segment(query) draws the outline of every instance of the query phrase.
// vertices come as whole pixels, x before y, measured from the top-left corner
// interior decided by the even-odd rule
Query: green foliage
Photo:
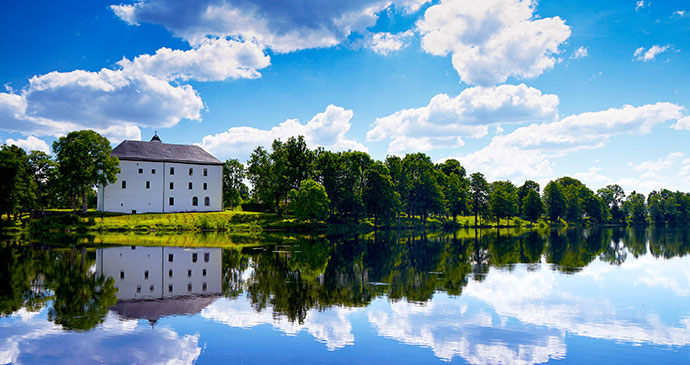
[[[483,174],[476,172],[470,176],[469,188],[470,190],[470,202],[472,211],[475,217],[475,222],[478,222],[478,216],[484,216],[488,213],[489,191],[489,186]]]
[[[53,143],[53,147],[58,165],[59,178],[69,190],[71,195],[75,196],[80,193],[82,197],[82,212],[86,214],[87,206],[86,194],[88,189],[92,189],[99,184],[105,185],[115,183],[116,175],[119,171],[119,159],[110,155],[112,151],[108,139],[91,130],[83,130],[70,132]]]
[[[497,221],[498,225],[501,218],[509,218],[517,214],[517,193],[516,195],[517,188],[509,181],[497,181],[490,184],[489,189],[490,190],[489,197],[489,209],[491,216],[495,217]]]
[[[245,176],[244,166],[236,159],[228,159],[223,166],[223,194],[224,206],[232,208],[239,206],[243,199],[245,199],[249,196],[243,194],[248,190],[243,181]]]
[[[289,194],[292,209],[295,216],[298,220],[305,221],[312,223],[318,221],[324,220],[328,217],[329,201],[325,188],[313,180],[307,179],[302,181],[298,190],[291,190]]]
[[[0,148],[0,217],[6,214],[9,219],[10,214],[15,214],[15,220],[19,212],[32,209],[35,200],[33,180],[29,176],[29,161],[27,156],[23,149],[14,145],[11,146],[3,145]]]
[[[536,221],[540,218],[544,211],[543,204],[540,198],[538,193],[534,190],[530,189],[527,194],[523,200],[522,207],[523,216],[532,223]]]
[[[567,208],[567,203],[563,187],[557,181],[550,181],[544,189],[543,198],[546,213],[552,223],[558,222],[559,218],[565,216]]]
[[[636,225],[643,224],[647,224],[647,208],[645,202],[645,198],[643,194],[640,194],[633,191],[626,199],[623,203],[623,211],[626,212],[630,219],[631,223]]]
[[[377,227],[380,220],[387,222],[391,220],[399,210],[400,202],[399,194],[395,191],[393,183],[388,170],[382,163],[378,162],[367,169],[365,176],[366,184],[363,193],[363,201],[366,207],[367,213],[374,218],[374,226]]]

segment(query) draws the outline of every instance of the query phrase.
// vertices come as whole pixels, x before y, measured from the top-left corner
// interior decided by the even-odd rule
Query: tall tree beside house
[[[228,159],[223,166],[223,194],[224,206],[233,208],[239,205],[242,199],[242,192],[246,190],[246,186],[243,181],[245,176],[244,166],[236,159]]]
[[[538,195],[540,192],[540,187],[538,183],[532,180],[526,180],[517,190],[518,213],[521,217],[525,217],[525,213],[522,210],[522,206],[525,199],[529,192],[530,191],[535,191]]]
[[[23,149],[14,145],[11,146],[3,145],[0,148],[0,216],[6,214],[9,221],[11,214],[14,214],[16,219],[20,210],[24,207],[32,192],[30,191],[31,185],[28,176],[28,159]]]
[[[300,135],[296,138],[291,136],[283,145],[286,162],[286,173],[287,183],[290,188],[296,189],[300,187],[302,181],[313,177],[314,173],[315,152],[308,148],[303,136]]]
[[[469,190],[470,188],[470,202],[473,213],[475,217],[475,224],[478,224],[478,218],[485,215],[488,210],[489,186],[483,174],[475,171],[470,177]]]
[[[119,159],[110,155],[112,151],[109,141],[104,137],[92,130],[72,131],[52,144],[56,156],[59,178],[69,186],[71,196],[75,197],[80,193],[82,200],[82,213],[87,212],[87,190],[92,188],[99,184],[113,184],[116,180],[116,175],[119,171]]]
[[[252,198],[263,204],[265,208],[272,206],[279,215],[280,213],[278,203],[274,198],[274,174],[272,162],[268,153],[263,147],[259,146],[252,153],[247,163],[247,168],[246,175],[252,185]]]

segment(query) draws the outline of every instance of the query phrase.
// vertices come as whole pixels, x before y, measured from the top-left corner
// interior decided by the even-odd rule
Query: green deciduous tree
[[[470,176],[469,188],[470,194],[470,202],[472,211],[475,217],[475,223],[478,224],[478,217],[485,215],[488,211],[488,202],[489,186],[483,174],[476,172]]]
[[[367,169],[365,176],[366,184],[363,193],[363,199],[368,215],[374,218],[374,227],[377,229],[379,221],[387,222],[394,218],[400,207],[400,199],[398,193],[395,191],[393,183],[388,170],[382,163],[378,162]]]
[[[314,180],[308,179],[302,181],[298,190],[292,189],[289,194],[292,209],[295,216],[298,220],[307,221],[311,223],[320,220],[324,220],[328,217],[329,205],[329,200],[325,188]]]
[[[539,195],[535,190],[530,189],[527,194],[523,200],[522,207],[523,216],[529,221],[533,223],[539,219],[543,213],[544,209],[543,204]]]
[[[566,214],[567,204],[563,187],[557,181],[551,181],[545,186],[543,194],[543,201],[547,215],[552,223],[556,222]]]
[[[116,175],[119,171],[119,159],[110,155],[112,151],[109,141],[104,137],[91,130],[72,131],[52,144],[58,166],[59,178],[65,182],[70,188],[71,197],[81,193],[82,199],[82,213],[87,211],[87,190],[93,188],[99,184],[110,184],[116,182]]]
[[[489,185],[489,209],[491,216],[495,217],[498,225],[500,225],[500,218],[509,218],[517,214],[517,196],[516,192],[517,188],[509,181],[495,181]]]
[[[643,194],[640,194],[633,191],[626,199],[622,204],[623,205],[623,209],[629,217],[632,224],[638,225],[647,223],[647,208],[645,202],[645,198]]]
[[[223,194],[224,206],[232,208],[238,206],[243,198],[241,193],[247,189],[243,181],[245,176],[244,166],[236,159],[228,159],[223,166]]]

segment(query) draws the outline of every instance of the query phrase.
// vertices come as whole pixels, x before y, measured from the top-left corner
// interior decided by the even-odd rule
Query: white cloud
[[[569,57],[572,59],[578,59],[583,58],[588,56],[588,48],[586,47],[581,46]]]
[[[635,11],[639,11],[638,10],[647,6],[651,5],[651,2],[646,2],[642,0],[640,0],[636,2]]]
[[[367,134],[367,141],[378,141],[388,138],[392,139],[389,148],[389,153],[458,147],[463,145],[462,137],[478,138],[487,134],[489,125],[500,123],[535,121],[550,121],[557,117],[558,96],[549,94],[542,94],[539,90],[522,85],[502,85],[495,87],[473,87],[465,89],[457,96],[452,98],[445,94],[439,94],[433,97],[427,106],[399,111],[391,115],[376,119],[371,130]]]
[[[165,80],[187,80],[191,79],[201,81],[222,81],[227,79],[250,78],[257,78],[262,75],[256,70],[267,67],[270,63],[270,57],[265,55],[260,46],[251,42],[241,42],[240,41],[222,39],[205,39],[191,49],[186,51],[161,48],[153,55],[146,54],[135,57],[133,61],[125,59],[117,63],[124,69],[134,69],[143,73]]]
[[[572,177],[579,180],[589,187],[602,186],[609,184],[613,181],[610,177],[600,174],[601,168],[597,167],[591,167],[585,172],[575,173]]]
[[[687,12],[683,10],[678,10],[673,13],[674,16],[682,17],[686,16]]]
[[[29,136],[25,139],[18,139],[16,140],[12,139],[8,139],[4,142],[8,145],[16,145],[24,149],[27,153],[34,150],[41,151],[47,154],[50,154],[50,148],[46,142],[33,136]]]
[[[0,363],[54,363],[56,358],[65,363],[149,363],[194,364],[202,353],[199,344],[199,335],[180,335],[169,328],[144,326],[138,326],[136,321],[122,321],[110,312],[104,322],[87,333],[62,330],[58,325],[46,320],[48,308],[41,309],[41,315],[24,318],[20,312],[15,314],[23,319],[11,323],[12,329],[5,337],[0,346]],[[128,351],[123,351],[112,343],[136,343],[138,346],[131,346]]]
[[[144,22],[159,24],[167,28],[176,35],[194,44],[208,36],[235,37],[255,41],[270,48],[276,52],[283,53],[303,49],[333,46],[343,41],[353,32],[366,33],[366,28],[375,25],[377,18],[377,13],[389,7],[392,1],[385,0],[359,0],[307,1],[239,0],[203,0],[188,2],[164,0],[142,0],[130,5],[111,5],[112,9],[117,16],[130,24],[138,24]],[[392,3],[409,12],[418,10],[427,0],[401,0]]]
[[[569,38],[571,30],[560,17],[540,18],[534,14],[535,1],[507,0],[463,1],[442,0],[439,4],[429,7],[421,20],[416,25],[422,37],[422,48],[429,53],[441,56],[452,55],[452,62],[462,81],[470,84],[491,85],[503,82],[510,76],[518,78],[532,78],[540,75],[546,70],[551,69],[559,60],[555,57],[560,53],[559,46]]]
[[[269,149],[274,139],[280,139],[284,141],[290,137],[303,135],[310,148],[323,147],[328,150],[354,150],[367,151],[366,147],[352,139],[348,139],[345,135],[350,130],[353,112],[330,104],[324,112],[318,114],[305,124],[301,124],[298,120],[289,119],[270,129],[259,129],[247,126],[233,127],[224,132],[218,134],[205,136],[200,144],[202,148],[217,156],[224,158],[230,156],[235,157],[241,160],[246,159],[257,146],[263,146]]]
[[[284,316],[279,316],[272,314],[272,308],[266,308],[261,311],[255,310],[247,298],[241,297],[236,300],[220,300],[203,309],[201,313],[202,317],[233,327],[246,329],[262,325],[269,325],[283,333],[293,336],[305,330],[318,341],[325,344],[330,352],[354,344],[354,336],[350,319],[351,314],[355,313],[360,309],[354,308],[332,308],[325,310],[308,310],[303,323],[291,322]]]
[[[395,34],[385,32],[372,34],[372,36],[369,42],[369,46],[374,52],[385,56],[398,51],[406,47],[409,39],[413,35],[413,31],[406,31],[406,32]]]
[[[490,179],[522,177],[533,178],[545,177],[553,174],[551,157],[560,157],[573,151],[603,147],[613,135],[624,133],[646,134],[651,132],[653,126],[670,120],[679,119],[682,115],[684,108],[675,104],[662,102],[638,107],[626,105],[621,108],[613,108],[603,111],[572,115],[552,123],[533,124],[519,128],[511,133],[494,137],[489,145],[480,150],[458,158],[470,171],[484,171]]]
[[[690,130],[690,115],[679,120],[671,126],[673,129],[680,130]]]
[[[667,169],[681,161],[682,161],[684,155],[680,152],[672,152],[666,156],[654,161],[650,160],[646,161],[636,165],[631,164],[634,170],[640,172],[657,172],[661,170]]]
[[[653,45],[646,52],[644,47],[641,47],[635,50],[633,56],[635,60],[646,62],[654,60],[657,55],[666,51],[671,47],[668,45],[661,46],[657,45]]]

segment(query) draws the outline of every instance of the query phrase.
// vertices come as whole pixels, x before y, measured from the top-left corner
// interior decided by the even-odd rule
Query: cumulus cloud
[[[301,124],[297,119],[289,119],[270,129],[260,129],[246,126],[238,127],[233,127],[224,132],[218,134],[205,136],[202,140],[200,146],[211,153],[222,157],[231,156],[246,160],[256,146],[263,146],[269,148],[274,139],[286,140],[290,137],[303,135],[310,148],[323,147],[328,150],[354,150],[367,151],[366,147],[352,139],[348,139],[345,135],[350,130],[353,112],[330,104],[324,112],[318,114],[305,124]]]
[[[391,138],[388,153],[399,153],[407,151],[423,151],[438,148],[450,148],[463,146],[463,137],[479,138],[487,134],[489,124],[534,121],[551,121],[557,117],[558,96],[549,94],[543,94],[537,89],[521,85],[502,85],[495,87],[474,87],[465,89],[457,96],[453,98],[445,94],[440,94],[433,97],[427,106],[399,111],[391,115],[376,119],[371,130],[367,134],[367,141],[378,141]]]
[[[536,2],[528,0],[508,0],[462,1],[442,0],[439,4],[429,7],[421,20],[417,22],[417,27],[422,37],[422,48],[429,53],[441,56],[452,55],[452,62],[462,81],[470,84],[491,85],[503,82],[509,77],[532,78],[540,75],[546,70],[550,69],[558,62],[559,46],[569,38],[571,30],[560,17],[540,18],[534,14]]]
[[[581,46],[569,57],[572,59],[578,59],[583,58],[588,56],[588,48],[586,47]]]
[[[172,50],[168,48],[161,48],[153,55],[146,54],[135,57],[133,61],[124,59],[118,63],[124,69],[134,69],[143,73],[165,80],[223,81],[227,79],[250,78],[257,78],[262,75],[256,70],[267,67],[270,63],[270,57],[264,54],[260,46],[252,42],[242,42],[220,38],[218,39],[204,39],[190,50]]]
[[[369,46],[374,52],[385,56],[398,51],[406,47],[409,39],[413,35],[413,31],[406,31],[406,32],[395,34],[385,32],[373,34],[369,42]]]
[[[43,152],[50,155],[50,148],[46,142],[33,136],[29,136],[25,139],[16,139],[18,140],[11,139],[7,139],[4,144],[11,145],[16,145],[22,148],[28,152],[36,150]]]
[[[366,28],[375,25],[377,18],[377,13],[391,6],[391,1],[383,0],[293,1],[253,0],[205,0],[184,2],[165,0],[142,0],[132,4],[114,5],[110,7],[118,17],[132,25],[146,22],[162,25],[179,37],[187,40],[193,44],[208,36],[235,37],[255,41],[277,52],[282,53],[304,49],[334,46],[346,39],[353,32],[366,33]],[[403,0],[392,3],[408,12],[417,11],[428,0]]]
[[[639,11],[638,10],[650,5],[652,3],[650,2],[646,2],[642,0],[640,0],[636,2],[635,11]]]
[[[690,130],[690,115],[679,120],[671,126],[673,129],[680,130]]]
[[[648,134],[655,125],[680,118],[685,108],[674,104],[661,102],[637,107],[626,105],[621,108],[612,108],[604,111],[584,113],[567,117],[552,123],[532,124],[519,128],[508,134],[494,137],[489,145],[475,152],[457,158],[472,171],[486,171],[489,178],[504,178],[522,176],[533,178],[544,177],[553,174],[551,157],[559,157],[573,151],[603,147],[612,136],[623,133]]]
[[[669,50],[670,46],[668,45],[661,46],[659,45],[654,45],[645,51],[645,47],[640,47],[636,49],[633,55],[634,59],[638,61],[647,62],[651,61],[655,59],[657,55]]]
[[[666,169],[683,160],[684,154],[680,152],[673,152],[668,154],[668,155],[657,160],[651,160],[645,161],[639,164],[631,164],[631,166],[635,171],[644,172],[657,172],[661,170]]]

